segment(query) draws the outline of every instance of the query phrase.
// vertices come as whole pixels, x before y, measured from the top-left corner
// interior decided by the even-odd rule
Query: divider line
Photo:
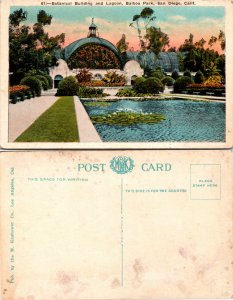
[[[124,219],[123,208],[124,210],[123,203],[123,189],[124,185],[123,178],[121,180],[121,286],[124,286]]]

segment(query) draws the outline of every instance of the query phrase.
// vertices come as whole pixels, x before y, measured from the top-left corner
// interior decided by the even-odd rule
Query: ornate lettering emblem
[[[117,156],[119,157],[114,157],[110,162],[110,167],[112,170],[118,174],[124,174],[128,173],[132,171],[134,167],[134,161],[129,157],[121,156]]]

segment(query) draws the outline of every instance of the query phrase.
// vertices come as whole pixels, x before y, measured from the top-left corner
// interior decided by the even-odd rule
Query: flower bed
[[[26,85],[15,85],[17,86],[13,86],[9,87],[9,98],[13,104],[17,103],[19,101],[24,101],[25,99],[29,99],[35,96],[34,92],[30,90],[30,87]]]
[[[188,86],[188,87],[193,88],[224,88],[224,85],[222,84],[191,84],[189,85]]]
[[[24,85],[18,85],[10,87],[9,88],[9,93],[21,92],[26,91],[30,89],[28,86]]]
[[[190,94],[197,93],[201,95],[205,95],[211,93],[212,93],[216,96],[221,96],[224,92],[225,94],[225,86],[222,84],[189,84],[185,90]]]
[[[125,84],[125,82],[109,83],[103,81],[95,80],[97,81],[81,82],[80,84],[81,86],[90,87],[113,87],[124,86]]]

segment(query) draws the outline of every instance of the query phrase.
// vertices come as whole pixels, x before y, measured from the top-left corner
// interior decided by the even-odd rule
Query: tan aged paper
[[[3,300],[98,299],[136,299],[140,300],[155,299],[207,299],[232,298],[233,292],[232,195],[232,152],[228,150],[171,151],[147,151],[123,151],[35,152],[1,153],[0,160],[1,183],[0,187],[1,205],[1,280]]]
[[[130,0],[126,1],[92,1],[70,0],[57,1],[25,0],[2,0],[0,4],[1,19],[0,30],[1,47],[0,51],[1,85],[1,147],[8,149],[96,149],[215,148],[228,148],[232,147],[233,109],[233,86],[232,82],[233,66],[233,4],[231,0],[159,1]],[[20,82],[26,76],[43,76],[47,72],[52,78],[51,85],[52,89],[42,91],[42,97],[37,97],[33,91],[18,86],[32,84],[27,81]],[[73,88],[77,96],[73,98],[58,100],[59,96],[55,96],[60,82],[70,76],[77,77],[81,86]],[[179,76],[186,76],[185,85],[177,83],[176,87],[169,86],[175,82],[170,76],[177,77],[172,73],[177,71]],[[47,89],[48,79],[39,78],[43,89]],[[199,70],[205,77],[194,78]],[[83,77],[86,69],[89,73]],[[95,91],[86,89],[86,85]],[[190,75],[195,82],[191,82]],[[105,97],[98,98],[100,94]],[[63,94],[67,95],[67,89]]]

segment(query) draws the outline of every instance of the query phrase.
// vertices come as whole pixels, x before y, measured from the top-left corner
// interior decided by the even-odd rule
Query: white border
[[[185,149],[183,148],[193,149],[216,148],[214,149],[225,148],[231,148],[233,145],[233,1],[231,0],[220,1],[216,0],[199,0],[195,1],[195,5],[202,6],[224,6],[226,14],[225,19],[226,48],[225,52],[226,56],[226,141],[218,143],[216,142],[147,142],[143,143],[139,142],[114,142],[92,143],[22,143],[8,142],[8,75],[9,71],[8,60],[8,21],[10,6],[22,5],[23,6],[39,6],[44,1],[36,0],[32,1],[28,0],[11,0],[9,1],[3,0],[0,3],[0,11],[1,15],[0,22],[0,44],[6,47],[0,47],[0,68],[1,76],[0,81],[1,121],[0,120],[1,130],[0,135],[1,147],[7,149]],[[158,2],[180,2],[185,8],[185,3],[194,1],[167,1],[152,1],[156,7]],[[58,1],[52,0],[55,2],[77,2],[81,0],[64,0]],[[42,5],[41,8],[46,9],[47,5]],[[94,7],[95,2],[91,1]],[[141,4],[144,2],[140,0]],[[120,1],[123,3],[126,1]],[[50,3],[51,1],[46,1]]]

